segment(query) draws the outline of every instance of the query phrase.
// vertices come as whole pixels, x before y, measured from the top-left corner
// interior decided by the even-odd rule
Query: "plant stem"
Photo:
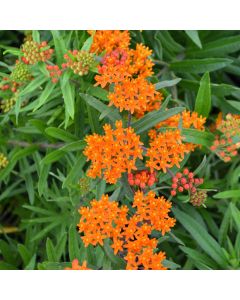
[[[17,146],[23,147],[23,148],[32,146],[36,146],[40,148],[47,149],[49,148],[54,149],[58,149],[64,146],[66,144],[62,143],[51,144],[47,143],[29,143],[24,141],[20,141],[10,140],[6,142],[8,143],[6,144]]]

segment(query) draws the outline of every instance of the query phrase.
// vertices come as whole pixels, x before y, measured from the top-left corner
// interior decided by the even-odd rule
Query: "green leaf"
[[[236,206],[235,204],[231,203],[230,204],[230,211],[234,221],[235,221],[236,226],[238,231],[240,232],[240,212]]]
[[[72,260],[76,259],[80,260],[80,250],[78,240],[79,237],[76,230],[76,226],[72,225],[71,225],[69,229],[69,236],[68,243],[69,255],[70,261],[74,261]]]
[[[188,55],[196,57],[223,57],[227,55],[228,54],[238,51],[240,48],[240,35],[236,35],[236,36],[229,37],[225,37],[221,39],[210,42],[205,44],[202,50],[191,50],[187,52]]]
[[[195,129],[187,129],[183,128],[182,130],[183,138],[184,136],[184,141],[189,143],[198,144],[209,147],[211,146],[215,138],[213,134],[209,132],[200,131]]]
[[[51,33],[52,33],[55,49],[57,59],[57,63],[59,66],[63,63],[64,59],[64,55],[67,51],[65,44],[65,42],[61,34],[61,31],[52,30]]]
[[[195,169],[194,174],[195,175],[199,174],[204,167],[206,166],[207,160],[206,155],[205,154],[204,157],[202,161],[199,166]]]
[[[88,38],[87,39],[84,43],[81,49],[81,50],[88,51],[89,51],[93,42],[93,36],[92,35]]]
[[[214,71],[221,69],[232,63],[233,61],[229,59],[223,58],[210,58],[208,59],[192,59],[180,61],[177,61],[170,64],[170,67],[173,71],[183,73],[202,73]]]
[[[50,238],[47,238],[46,247],[46,251],[48,260],[52,262],[56,262],[57,260],[56,255],[56,251]]]
[[[25,245],[21,244],[19,244],[17,245],[18,251],[23,261],[24,267],[26,267],[30,261],[31,259],[31,254],[28,249],[27,249]]]
[[[210,79],[209,74],[208,72],[204,74],[200,81],[200,86],[198,91],[196,100],[195,105],[195,111],[198,112],[199,115],[207,118],[211,109],[211,96]]]
[[[133,123],[132,126],[137,134],[139,134],[150,129],[156,125],[160,122],[165,120],[172,116],[177,114],[181,112],[186,108],[183,107],[180,107],[176,108],[172,108],[165,111],[154,111],[147,114],[145,116],[138,120]]]
[[[70,133],[62,129],[53,127],[49,127],[45,129],[45,132],[50,136],[56,138],[54,139],[60,140],[66,142],[74,142],[78,140],[79,139]]]
[[[50,81],[46,84],[45,88],[38,99],[38,103],[36,107],[35,107],[33,111],[35,111],[45,103],[48,99],[52,93],[56,85]]]
[[[76,183],[77,179],[79,179],[81,177],[82,169],[84,165],[86,162],[86,158],[82,153],[79,158],[77,160],[73,167],[64,181],[62,187],[64,188],[71,185]]]
[[[91,106],[101,113],[109,112],[109,106],[106,105],[102,103],[102,102],[95,98],[89,95],[80,93],[80,96],[85,100],[87,104]],[[110,112],[112,113],[107,115],[110,120],[114,122],[118,120],[121,120],[121,117],[117,110],[118,109],[115,109]]]
[[[192,260],[195,265],[196,261],[198,266],[199,262],[201,265],[201,269],[212,269],[214,270],[219,269],[219,267],[210,257],[205,254],[201,253],[196,250],[192,249],[188,247],[180,246],[180,249],[185,253],[186,253],[189,258],[192,259]],[[204,267],[205,265],[205,268]]]
[[[32,31],[32,35],[33,41],[34,41],[38,43],[40,43],[40,34],[38,30],[34,30]]]
[[[163,81],[159,82],[155,84],[155,89],[158,90],[163,88],[170,87],[177,85],[182,79],[180,78],[175,78],[175,79]]]
[[[226,199],[231,198],[229,199],[236,198],[240,198],[240,190],[230,190],[228,191],[220,192],[214,195],[213,198],[218,199]]]
[[[185,31],[188,36],[193,42],[196,45],[200,48],[202,48],[202,44],[197,30],[185,30]]]
[[[64,102],[66,111],[69,116],[73,119],[74,119],[74,104],[75,106],[74,95],[73,86],[71,85],[69,81],[68,80],[65,84],[64,81],[64,76],[68,74],[66,72],[63,77],[63,79],[61,78],[60,80],[62,93],[63,93]]]
[[[174,216],[175,214],[176,218],[190,234],[192,237],[203,250],[215,261],[224,269],[227,265],[227,262],[222,250],[220,246],[213,237],[209,235],[207,231],[193,218],[187,214],[176,208],[173,208]]]

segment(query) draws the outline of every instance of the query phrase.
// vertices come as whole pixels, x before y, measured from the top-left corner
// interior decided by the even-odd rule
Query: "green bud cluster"
[[[84,177],[80,179],[79,182],[80,193],[82,197],[83,196],[86,195],[90,190],[90,179],[86,177]]]
[[[191,194],[190,199],[190,203],[194,206],[200,206],[204,204],[207,198],[207,191],[205,190],[197,190],[196,192]]]
[[[9,163],[6,156],[2,153],[0,151],[0,169],[5,168],[8,164]]]
[[[28,65],[25,64],[21,62],[17,62],[14,69],[13,70],[10,77],[11,77],[12,80],[16,82],[24,82],[30,80],[32,76],[31,75]]]
[[[95,64],[94,56],[93,54],[83,50],[79,51],[74,50],[71,54],[70,57],[67,55],[64,57],[67,59],[67,63],[66,65],[72,69],[74,73],[79,75],[80,76],[87,75],[91,67],[93,67]],[[73,56],[73,60],[72,58]]]
[[[16,98],[14,95],[13,97],[9,99],[5,99],[0,101],[0,109],[3,113],[7,113],[8,112],[12,109],[16,102]]]

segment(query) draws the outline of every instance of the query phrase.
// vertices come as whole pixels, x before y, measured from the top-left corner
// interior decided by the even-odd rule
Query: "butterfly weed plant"
[[[116,270],[217,269],[240,269],[240,155],[240,100],[239,77],[240,31],[145,31],[97,30],[93,31],[18,31],[0,32],[0,228],[0,269]]]

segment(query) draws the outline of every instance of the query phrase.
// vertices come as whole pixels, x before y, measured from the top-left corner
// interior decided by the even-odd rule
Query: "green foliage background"
[[[94,71],[81,78],[69,72],[65,73],[57,85],[52,84],[43,64],[39,63],[33,69],[35,79],[21,90],[15,108],[8,113],[0,115],[0,151],[6,154],[10,163],[6,168],[0,171],[0,269],[61,269],[76,257],[81,261],[87,259],[89,267],[95,269],[124,269],[124,262],[113,254],[108,242],[102,247],[84,247],[76,228],[79,219],[78,208],[89,203],[91,199],[98,198],[104,193],[109,193],[113,199],[123,202],[131,199],[132,195],[125,178],[115,185],[108,185],[102,180],[90,180],[85,175],[88,165],[82,151],[85,145],[84,136],[93,132],[101,133],[103,124],[123,118],[116,109],[108,107],[107,91],[94,86]],[[157,123],[180,111],[185,107],[191,111],[195,110],[207,117],[207,126],[214,121],[218,112],[240,114],[240,90],[239,86],[240,64],[240,31],[160,31],[131,31],[132,45],[142,42],[154,50],[152,57],[155,62],[153,82],[164,94],[166,99],[160,111],[147,114],[144,118],[133,122],[133,126],[143,141],[147,138],[146,132]],[[182,165],[186,165],[205,179],[204,188],[210,189],[206,208],[193,208],[183,196],[173,200],[173,212],[178,222],[171,232],[164,237],[158,236],[159,249],[166,251],[168,259],[164,263],[171,269],[240,269],[240,182],[240,157],[236,157],[229,163],[224,163],[211,153],[208,149],[214,137],[209,131],[198,133],[193,130],[184,130],[187,141],[202,145],[201,149],[186,157]],[[66,49],[88,49],[92,41],[86,31],[32,31],[34,40],[47,40],[50,46],[56,49],[54,61],[61,65]],[[16,31],[0,31],[0,78],[9,73],[19,54],[19,46],[23,43],[24,32]],[[169,180],[169,176],[160,174],[159,183]],[[163,110],[167,104],[169,109],[167,113]],[[20,104],[24,102],[28,103],[24,107]]]

